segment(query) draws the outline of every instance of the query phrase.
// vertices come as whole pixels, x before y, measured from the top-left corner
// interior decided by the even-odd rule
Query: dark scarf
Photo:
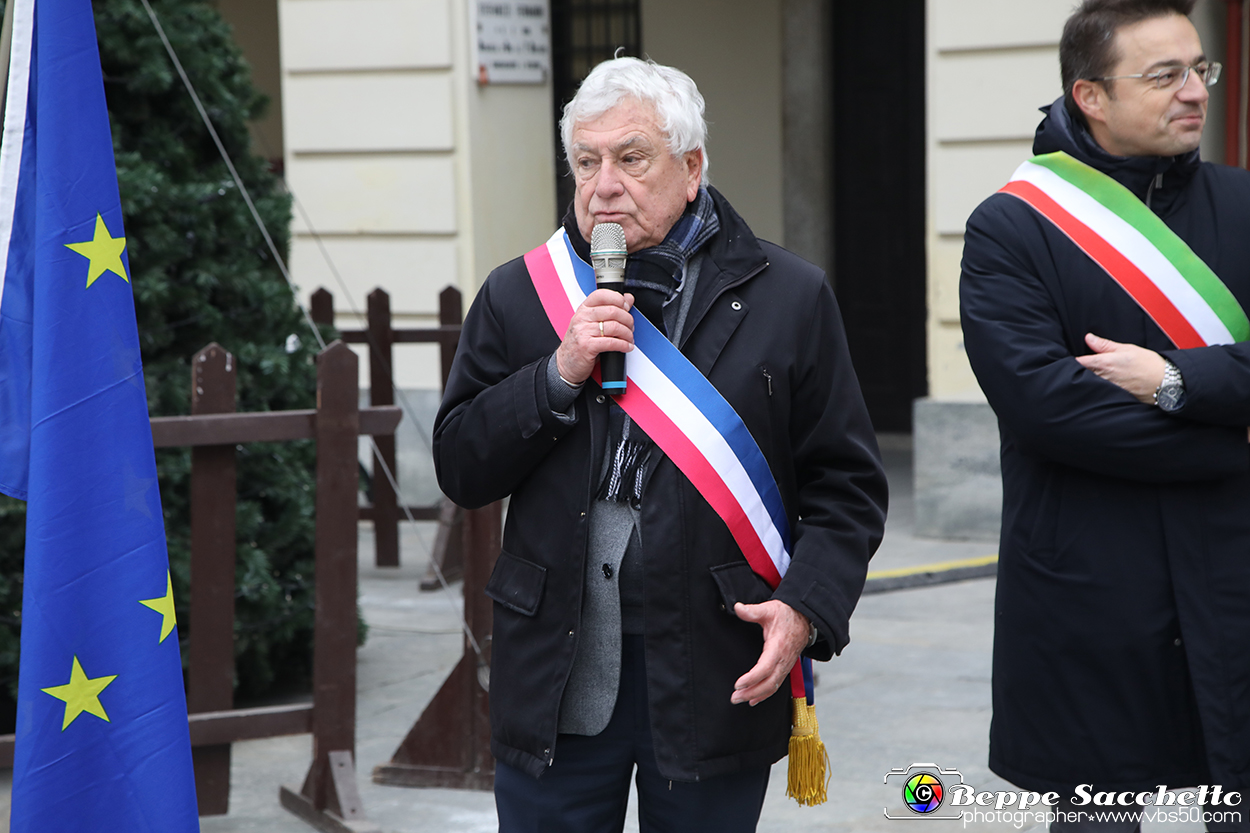
[[[663,306],[676,295],[683,269],[691,256],[719,231],[720,223],[714,204],[706,187],[700,187],[695,199],[688,203],[686,209],[660,244],[629,254],[625,277],[625,289],[635,295],[636,307],[662,332],[667,333],[663,318]],[[585,262],[590,263],[589,244],[581,236],[571,205],[562,222],[576,252]]]
[[[686,263],[693,254],[719,231],[720,223],[712,200],[706,188],[701,186],[696,196],[660,244],[631,254],[627,262],[625,278],[626,290],[634,294],[637,307],[662,333],[667,333],[662,308],[676,295]]]
[[[686,265],[691,257],[720,230],[720,221],[706,187],[700,187],[695,199],[688,203],[686,209],[662,242],[656,246],[630,253],[626,267],[625,288],[635,296],[635,306],[661,332],[667,334],[664,318],[664,306],[676,297]],[[653,443],[613,400],[609,415],[609,458],[597,497],[601,499],[630,503],[635,509],[640,506]],[[576,251],[589,263],[589,247],[578,230],[571,207],[563,222]]]

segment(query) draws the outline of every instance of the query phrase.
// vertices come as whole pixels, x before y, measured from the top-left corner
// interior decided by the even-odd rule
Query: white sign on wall
[[[473,28],[474,59],[479,84],[511,83],[515,84],[544,83],[550,70],[550,38],[547,0],[477,0],[470,5],[474,12]]]

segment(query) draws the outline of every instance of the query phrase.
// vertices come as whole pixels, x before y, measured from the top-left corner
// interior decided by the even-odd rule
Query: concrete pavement
[[[817,710],[832,769],[828,804],[804,809],[785,798],[785,760],[775,766],[759,829],[763,833],[814,833],[818,831],[908,831],[916,818],[898,822],[884,817],[885,806],[903,815],[898,778],[884,785],[886,772],[921,762],[961,771],[963,780],[981,790],[1010,789],[987,769],[994,580],[989,578],[864,596],[852,620],[852,642],[839,658],[818,666]],[[386,761],[460,656],[459,598],[415,589],[425,569],[434,528],[428,523],[402,530],[402,566],[395,571],[374,568],[371,532],[362,524],[360,554],[360,603],[371,632],[359,653],[357,751],[358,783],[369,820],[386,833],[485,833],[497,829],[491,793],[440,789],[409,789],[375,785],[368,776],[373,766]],[[233,748],[231,811],[227,816],[202,818],[203,833],[305,833],[312,829],[278,805],[278,788],[284,784],[299,787],[312,754],[308,735],[237,743]],[[893,494],[886,538],[871,567],[876,572],[994,554],[995,543],[931,541],[914,537],[909,440],[886,436],[882,441]],[[935,831],[1009,831],[1022,829],[1012,824],[928,821]],[[1203,829],[1199,826],[1146,824],[1146,833]],[[626,830],[637,830],[636,812],[631,804]]]
[[[763,832],[891,830],[907,823],[884,818],[885,805],[902,811],[898,787],[882,783],[887,771],[921,761],[957,769],[980,790],[1007,788],[986,769],[990,668],[993,580],[980,580],[866,596],[852,619],[852,643],[839,658],[818,667],[817,709],[831,764],[830,801],[818,808],[802,808],[785,798],[785,760],[775,767],[759,830]],[[415,593],[416,583],[424,571],[433,529],[427,524],[404,530],[401,569],[374,569],[371,535],[361,527],[361,607],[370,626],[369,642],[359,651],[357,757],[362,800],[370,820],[388,833],[485,832],[497,829],[490,793],[378,786],[369,781],[371,767],[388,759],[460,655],[457,609],[443,593]],[[297,785],[306,771],[311,749],[307,736],[235,744],[230,815],[202,820],[205,833],[256,831],[302,833],[310,829],[278,806],[277,789],[282,783]],[[874,570],[908,567],[993,554],[994,543],[933,541],[914,538],[908,439],[888,436],[882,440],[893,489],[886,538],[872,565]],[[632,806],[626,830],[638,829]],[[973,829],[1015,829],[981,825]]]

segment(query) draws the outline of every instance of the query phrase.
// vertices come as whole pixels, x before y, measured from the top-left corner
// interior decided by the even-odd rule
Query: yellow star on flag
[[[121,257],[126,245],[126,237],[112,238],[101,215],[98,213],[93,240],[77,243],[65,244],[68,248],[89,259],[89,267],[86,287],[88,288],[101,276],[106,272],[113,272],[129,282]]]
[[[63,731],[84,711],[94,715],[109,723],[109,719],[99,699],[100,693],[115,680],[117,675],[106,676],[92,679],[86,676],[77,657],[73,657],[70,682],[64,685],[45,688],[42,691],[66,703],[62,728]]]
[[[163,615],[163,620],[160,637],[157,644],[162,643],[174,629],[176,624],[176,619],[172,586],[172,579],[170,574],[167,570],[167,593],[162,597],[144,600],[140,600],[141,604]]]

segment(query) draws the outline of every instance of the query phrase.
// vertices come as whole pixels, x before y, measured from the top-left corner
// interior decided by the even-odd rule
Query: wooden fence
[[[281,788],[281,804],[318,829],[356,833],[370,830],[358,795],[354,757],[356,708],[357,520],[374,523],[378,566],[398,566],[398,523],[403,514],[393,487],[375,464],[371,506],[358,507],[357,436],[372,435],[390,471],[396,473],[394,432],[403,414],[393,403],[393,344],[438,343],[444,386],[460,336],[461,293],[452,286],[440,293],[440,326],[426,329],[394,329],[391,324],[388,294],[379,288],[369,295],[367,329],[346,332],[317,356],[317,409],[236,414],[236,370],[232,355],[214,343],[193,356],[191,416],[151,418],[155,447],[191,446],[191,585],[189,611],[188,715],[200,815],[228,813],[231,744],[236,741],[312,733],[312,761],[301,789]],[[241,443],[305,440],[317,441],[313,703],[233,709],[236,478],[235,449]],[[494,765],[489,753],[488,695],[490,606],[482,591],[499,549],[501,514],[499,503],[467,514],[445,499],[432,505],[406,507],[415,519],[440,521],[432,559],[439,562],[448,581],[465,575],[466,621],[483,654],[479,657],[466,636],[463,658],[388,764],[377,767],[373,779],[379,783],[490,788]],[[370,407],[359,408],[358,358],[344,342],[370,344]],[[319,323],[333,322],[333,297],[322,288],[312,296],[312,317]],[[0,736],[0,767],[13,766],[14,735]],[[423,590],[438,585],[431,573],[422,583]]]
[[[462,295],[456,287],[448,286],[439,295],[439,327],[399,329],[393,328],[389,294],[379,287],[367,297],[366,328],[356,330],[340,330],[341,338],[348,343],[369,345],[370,361],[370,405],[375,406],[394,405],[393,348],[394,344],[437,343],[440,348],[441,380],[445,387],[460,335],[462,316]],[[374,461],[370,505],[359,507],[359,518],[373,522],[375,535],[375,564],[380,567],[399,567],[398,523],[406,517],[394,489],[378,464]],[[440,520],[440,528],[450,532],[435,549],[436,559],[446,579],[451,582],[463,575],[459,528],[460,514],[450,502],[445,500],[426,506],[407,506],[407,510],[415,520]],[[333,294],[320,287],[311,295],[310,314],[316,323],[334,325]],[[375,439],[381,457],[398,482],[395,436],[380,436]],[[432,589],[440,584],[432,571],[421,583],[422,589]]]
[[[463,530],[465,623],[474,640],[465,635],[461,658],[440,689],[400,743],[390,762],[373,767],[374,783],[408,787],[444,787],[487,790],[493,788],[495,767],[490,750],[489,691],[489,667],[492,636],[492,602],[483,592],[501,548],[502,504],[497,502],[480,509],[464,512]]]
[[[281,803],[322,830],[363,830],[363,811],[357,796],[353,758],[355,744],[357,596],[357,436],[363,434],[392,437],[402,413],[395,406],[359,409],[358,358],[343,342],[334,342],[317,356],[317,409],[234,414],[236,368],[231,354],[215,343],[193,356],[192,416],[151,419],[155,447],[191,446],[191,572],[188,691],[189,726],[201,816],[227,813],[229,796],[230,744],[235,741],[305,733],[313,734],[313,755],[306,780],[299,791],[282,788]],[[235,446],[242,443],[314,439],[317,445],[313,703],[242,709],[233,709],[235,546]],[[0,737],[0,765],[12,766],[14,737]]]
[[[461,658],[431,702],[400,743],[390,762],[374,767],[373,779],[376,783],[408,787],[431,786],[489,789],[493,786],[494,762],[489,750],[489,655],[491,640],[491,603],[483,591],[500,549],[502,513],[500,502],[468,513],[446,499],[435,505],[407,507],[415,519],[440,521],[431,554],[431,570],[419,585],[426,590],[440,586],[432,565],[438,564],[446,581],[464,578],[464,613],[467,629]],[[445,386],[460,336],[462,312],[461,293],[452,286],[440,293],[439,328],[400,330],[392,328],[389,295],[379,287],[368,296],[366,330],[340,330],[345,341],[370,345],[370,401],[372,405],[393,404],[393,345],[400,343],[439,343],[441,350],[442,381]],[[378,566],[399,566],[396,525],[402,513],[394,492],[375,462],[371,506],[361,508],[360,518],[374,522]],[[311,313],[315,322],[333,323],[333,295],[323,288],[312,294]],[[396,472],[394,438],[377,438],[379,450],[392,472]]]

